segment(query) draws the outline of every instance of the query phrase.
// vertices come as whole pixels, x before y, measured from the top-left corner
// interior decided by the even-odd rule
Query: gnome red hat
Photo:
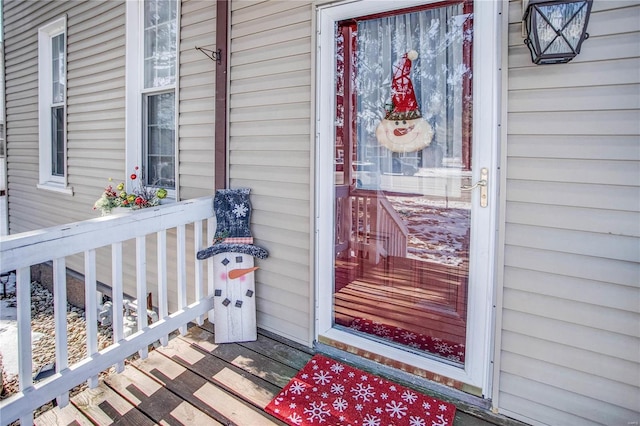
[[[403,120],[410,120],[422,117],[416,98],[412,82],[410,76],[412,61],[418,58],[418,54],[415,50],[411,50],[403,55],[401,59],[394,65],[394,72],[391,90],[392,98],[392,106],[386,111],[385,119],[394,121]]]

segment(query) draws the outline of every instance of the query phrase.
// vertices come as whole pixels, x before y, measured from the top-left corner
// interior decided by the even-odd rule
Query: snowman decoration
[[[251,210],[249,199],[249,189],[225,189],[216,191],[214,199],[214,209],[217,221],[215,238],[212,246],[198,252],[196,257],[201,260],[213,257],[214,281],[214,317],[215,343],[245,342],[257,340],[255,289],[255,273],[254,258],[265,259],[269,254],[264,248],[254,245],[249,227]]]
[[[376,137],[379,143],[393,152],[404,153],[416,152],[429,146],[432,140],[434,133],[430,124],[422,118],[410,76],[412,61],[418,58],[418,54],[414,49],[403,55],[401,59],[395,64],[391,90],[392,104],[387,106],[385,116],[376,128]]]

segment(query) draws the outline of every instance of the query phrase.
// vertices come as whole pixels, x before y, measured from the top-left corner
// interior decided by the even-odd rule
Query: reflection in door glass
[[[364,337],[461,365],[465,358],[468,269],[471,209],[470,194],[460,189],[469,184],[471,173],[471,61],[472,17],[471,2],[461,2],[444,6],[409,10],[340,22],[336,34],[336,57],[335,224],[334,324]]]

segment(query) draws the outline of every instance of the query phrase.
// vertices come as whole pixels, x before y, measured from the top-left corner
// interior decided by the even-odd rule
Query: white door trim
[[[343,19],[429,3],[425,1],[386,1],[363,0],[337,3],[317,7],[316,28],[317,51],[316,102],[316,266],[315,270],[316,296],[316,340],[320,336],[390,358],[480,388],[485,397],[491,395],[491,367],[494,309],[496,235],[498,202],[497,196],[500,101],[500,57],[501,1],[476,1],[474,5],[473,83],[473,180],[478,181],[481,166],[489,169],[489,207],[476,208],[479,204],[477,190],[472,197],[474,207],[471,242],[474,252],[470,260],[470,268],[474,275],[469,278],[467,341],[467,354],[464,369],[389,346],[382,351],[379,345],[372,341],[332,327],[334,226],[333,221],[334,192],[333,181],[333,154],[335,97],[330,95],[335,89],[335,23]],[[479,149],[482,141],[484,149]]]

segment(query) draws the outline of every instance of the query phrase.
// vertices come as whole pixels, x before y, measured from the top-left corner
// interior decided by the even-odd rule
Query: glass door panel
[[[467,322],[467,296],[472,208],[470,192],[463,189],[471,185],[471,92],[472,5],[469,1],[434,5],[340,22],[336,31],[336,117],[334,157],[335,199],[335,258],[333,308],[334,326],[381,343],[436,358],[455,365],[464,365]]]

